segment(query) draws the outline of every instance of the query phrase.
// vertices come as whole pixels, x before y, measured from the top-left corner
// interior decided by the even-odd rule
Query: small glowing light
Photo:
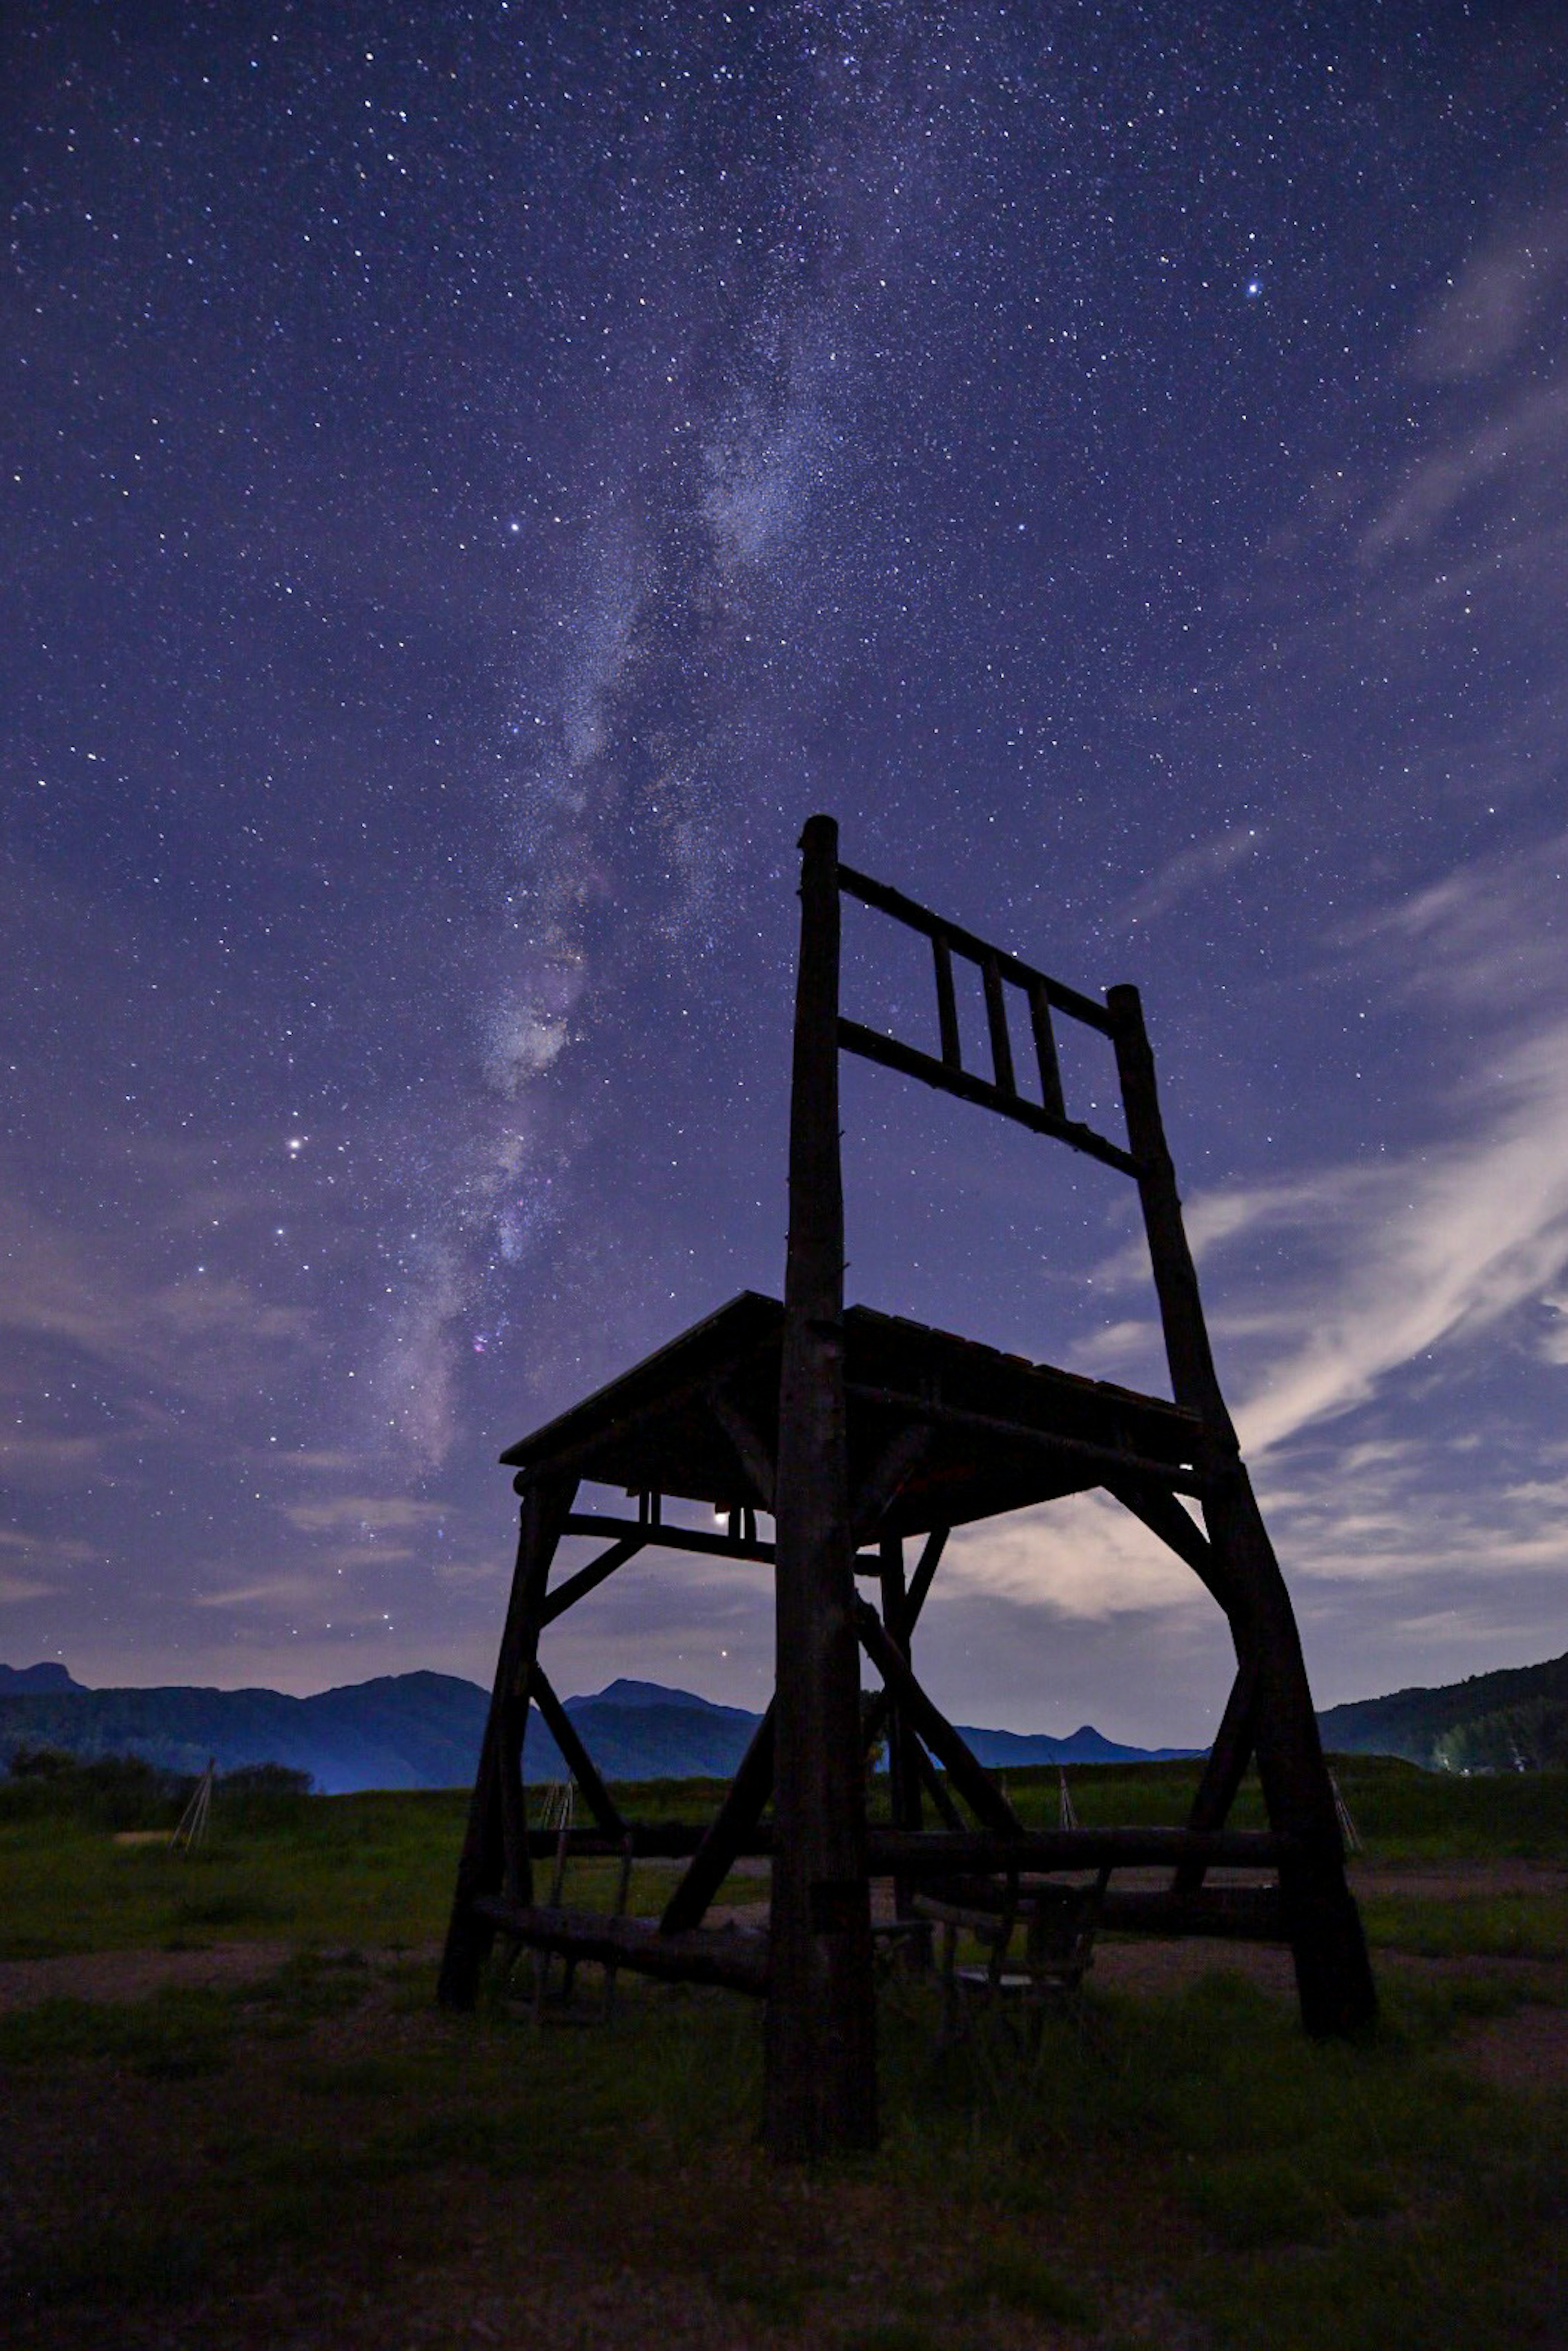
[[[291,1156],[298,1156],[303,1149],[307,1138],[298,1134],[287,1138],[287,1150]]]
[[[1256,298],[1261,296],[1262,289],[1261,281],[1255,277],[1248,281],[1245,291],[1249,298]]]

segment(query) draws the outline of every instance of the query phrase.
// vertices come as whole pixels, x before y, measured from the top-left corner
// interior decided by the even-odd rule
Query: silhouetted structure
[[[871,1878],[892,1877],[901,1916],[919,1889],[1008,1909],[1030,1876],[1161,1865],[1163,1887],[1106,1891],[1100,1916],[1114,1927],[1289,1939],[1308,2032],[1343,2033],[1370,2020],[1376,2000],[1291,1610],[1215,1374],[1135,988],[1082,996],[838,861],[836,823],[818,815],[805,827],[790,1121],[789,1238],[784,1303],[747,1292],[506,1454],[523,1499],[517,1565],[440,1980],[444,2001],[469,2005],[494,1937],[662,1976],[728,1985],[767,1997],[766,2142],[781,2158],[871,2145],[877,2135]],[[1098,1487],[1117,1499],[1192,1567],[1228,1617],[1238,1661],[1235,1683],[1186,1830],[1023,1829],[1004,1792],[939,1712],[912,1670],[911,1641],[951,1527]],[[1138,1184],[1175,1402],[1088,1380],[862,1307],[844,1310],[839,1051],[853,1051],[1089,1154]],[[641,1550],[662,1545],[774,1565],[777,1615],[776,1694],[715,1821],[706,1828],[638,1827],[622,1820],[538,1661],[541,1632]],[[594,1819],[574,1850],[690,1856],[658,1922],[572,1912],[533,1901],[532,1862],[558,1839],[526,1827],[520,1765],[530,1697],[556,1740]],[[928,937],[932,946],[940,1052],[935,1057],[840,1015],[841,893]],[[1126,1123],[1125,1146],[1067,1115],[1052,1029],[1057,1018],[1083,1022],[1113,1045]],[[738,1856],[772,1855],[770,1928],[765,1937],[705,1927],[711,1898]],[[992,1064],[985,1076],[963,1066],[953,971],[956,956],[979,967]],[[886,1731],[893,1826],[867,1830],[863,1756]],[[1265,1833],[1227,1830],[1231,1800],[1255,1754],[1270,1825]],[[639,1498],[634,1520],[576,1511],[579,1481],[610,1484]],[[550,1562],[565,1534],[608,1537],[608,1549],[550,1589]],[[724,1534],[664,1523],[663,1497],[709,1503],[727,1520]],[[1019,1084],[1008,1007],[1026,1006],[1038,1090]],[[860,1702],[862,1649],[884,1685],[869,1712]],[[1225,1868],[1274,1873],[1267,1884],[1207,1883]],[[757,1513],[775,1516],[776,1541],[758,1539]],[[922,1543],[906,1577],[905,1543]]]

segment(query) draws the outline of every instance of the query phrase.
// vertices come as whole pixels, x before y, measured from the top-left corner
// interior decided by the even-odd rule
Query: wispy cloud
[[[1560,205],[1495,227],[1475,247],[1440,296],[1434,300],[1412,338],[1407,361],[1411,373],[1427,382],[1455,382],[1489,375],[1516,357],[1544,306],[1552,302],[1568,270],[1568,215]]]
[[[68,1586],[72,1573],[95,1555],[91,1545],[77,1538],[59,1534],[39,1533],[22,1528],[0,1528],[0,1603],[19,1603],[50,1595]]]
[[[283,1514],[295,1528],[307,1532],[350,1533],[368,1539],[388,1534],[408,1532],[439,1524],[446,1514],[444,1506],[399,1494],[344,1494],[319,1501],[284,1504]]]
[[[1255,1455],[1369,1399],[1385,1375],[1454,1339],[1494,1327],[1515,1309],[1552,1293],[1568,1268],[1568,1020],[1519,1046],[1476,1086],[1488,1115],[1468,1139],[1366,1165],[1343,1165],[1274,1187],[1260,1186],[1195,1207],[1193,1238],[1214,1288],[1224,1248],[1271,1228],[1298,1243],[1299,1260],[1293,1273],[1278,1281],[1273,1358],[1253,1380],[1237,1416],[1245,1446]]]
[[[1127,928],[1154,922],[1185,900],[1227,876],[1259,853],[1267,837],[1263,830],[1249,824],[1235,826],[1172,857],[1122,908],[1119,920]]]
[[[0,1301],[0,1328],[13,1338],[68,1345],[93,1361],[185,1393],[225,1394],[255,1382],[258,1365],[272,1348],[296,1346],[312,1332],[312,1318],[306,1310],[277,1304],[241,1280],[198,1274],[175,1282],[148,1282],[122,1248],[51,1225],[13,1190],[0,1188],[0,1256],[8,1270]]]
[[[1103,1620],[1122,1614],[1211,1602],[1189,1569],[1121,1507],[1098,1494],[1086,1494],[976,1527],[955,1530],[940,1571],[945,1595],[981,1593],[1074,1620]]]

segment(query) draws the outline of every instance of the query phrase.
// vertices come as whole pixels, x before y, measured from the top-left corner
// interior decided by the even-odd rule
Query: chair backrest
[[[802,929],[791,1110],[791,1274],[800,1277],[797,1239],[814,1255],[807,1312],[841,1314],[843,1240],[837,1059],[845,1050],[1000,1115],[1133,1178],[1138,1184],[1174,1396],[1199,1415],[1228,1447],[1236,1442],[1216,1375],[1157,1098],[1153,1061],[1136,988],[1114,985],[1100,1000],[1073,988],[839,860],[836,820],[821,814],[809,820],[802,835]],[[940,1050],[937,1056],[845,1017],[840,1008],[841,899],[845,894],[930,940]],[[1068,1113],[1054,1023],[1058,1018],[1077,1022],[1109,1040],[1113,1051],[1127,1137],[1125,1146]],[[984,994],[990,1067],[985,1073],[964,1064],[954,975],[956,957],[977,967]],[[1035,1067],[1032,1086],[1020,1084],[1011,1007],[1022,1004]]]

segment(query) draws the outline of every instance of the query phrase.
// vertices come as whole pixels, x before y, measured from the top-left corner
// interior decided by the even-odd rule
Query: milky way
[[[847,855],[1080,986],[1142,985],[1222,1361],[1326,1700],[1560,1650],[1568,1531],[1568,963],[1562,929],[1568,442],[1566,46],[1549,17],[1447,8],[1230,6],[769,7],[219,14],[165,25],[60,5],[13,16],[0,84],[11,176],[4,598],[6,1379],[0,1655],[64,1656],[83,1679],[320,1685],[423,1664],[486,1676],[509,1557],[502,1446],[740,1288],[779,1285],[795,838],[812,808],[839,814]],[[1107,1377],[1158,1379],[1146,1271],[1118,1180],[869,1071],[845,1084],[852,1293]],[[925,1670],[962,1718],[1176,1740],[1206,1736],[1227,1678],[1223,1625],[1145,1540],[1092,1503],[956,1542]],[[747,1577],[664,1564],[572,1620],[570,1687],[632,1671],[746,1703],[770,1677],[768,1594]],[[853,1008],[920,1040],[928,982],[867,919],[848,929]],[[1109,1079],[1092,1059],[1067,1068],[1082,1115]]]

